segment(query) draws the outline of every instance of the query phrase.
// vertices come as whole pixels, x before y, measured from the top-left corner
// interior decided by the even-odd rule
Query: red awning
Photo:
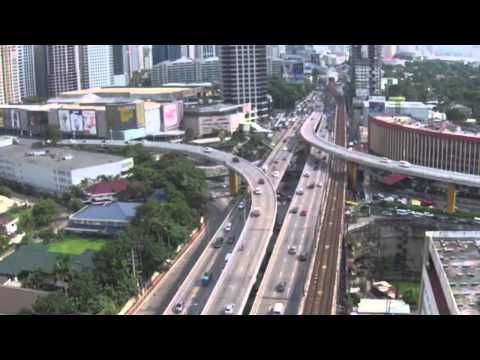
[[[397,174],[392,174],[383,178],[383,183],[389,186],[396,184],[408,178],[408,177],[403,175]]]

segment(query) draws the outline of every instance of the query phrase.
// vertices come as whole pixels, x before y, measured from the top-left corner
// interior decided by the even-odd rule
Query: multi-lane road
[[[276,241],[274,249],[250,314],[261,315],[270,313],[275,303],[282,303],[285,309],[285,314],[292,315],[298,313],[305,294],[305,288],[309,266],[313,256],[315,245],[314,241],[321,207],[323,202],[327,162],[322,160],[316,148],[308,158],[296,189],[295,195],[291,202],[285,219]],[[278,285],[284,282],[285,287],[282,291],[278,291]],[[295,247],[295,253],[288,254],[291,247]],[[318,118],[322,115],[315,112],[312,116]],[[301,254],[307,255],[305,259],[300,259]],[[312,184],[314,188],[309,188]]]

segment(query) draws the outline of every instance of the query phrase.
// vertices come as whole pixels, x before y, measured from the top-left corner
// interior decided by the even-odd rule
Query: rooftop
[[[92,195],[106,194],[119,193],[125,191],[128,187],[129,181],[122,179],[117,180],[109,181],[102,181],[95,184],[87,188],[85,191],[87,194]]]
[[[118,162],[127,159],[122,157],[118,156],[101,153],[96,153],[61,147],[50,147],[36,148],[31,146],[40,140],[36,140],[21,138],[19,144],[10,145],[1,148],[0,155],[0,159],[17,162],[29,163],[48,168],[57,168],[61,167],[62,169],[71,170],[79,169],[101,165],[108,163]],[[37,156],[29,156],[26,154],[33,151],[37,151]],[[65,155],[70,155],[73,157],[69,160],[62,160]]]
[[[440,231],[427,233],[431,238],[435,249],[438,255],[447,279],[458,309],[458,313],[464,315],[480,315],[480,231]]]
[[[220,113],[224,112],[238,109],[239,111],[243,111],[243,105],[239,105],[225,104],[222,103],[220,104],[198,105],[186,107],[185,109],[185,113]]]
[[[191,89],[187,88],[175,87],[168,88],[170,87],[141,88],[137,88],[119,87],[117,88],[95,88],[79,90],[62,93],[62,96],[75,96],[91,94],[101,95],[110,94],[115,94],[122,95],[129,94],[130,96],[135,95],[158,95],[176,93],[180,93]]]
[[[115,202],[108,203],[103,205],[90,205],[83,208],[79,211],[71,216],[71,220],[82,220],[105,221],[118,221],[122,222],[129,221],[135,217],[136,211],[138,207],[142,205],[141,203],[135,203],[119,202],[115,201]]]
[[[384,314],[397,315],[406,315],[410,314],[410,306],[402,300],[378,299],[361,299],[358,308],[358,314],[376,314],[380,315]]]
[[[7,286],[0,286],[0,314],[11,315],[15,315],[24,309],[30,310],[35,302],[39,297],[48,295],[48,292],[29,289],[20,288]]]

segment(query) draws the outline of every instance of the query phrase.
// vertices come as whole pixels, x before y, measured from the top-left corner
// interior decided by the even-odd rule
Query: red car
[[[307,214],[307,210],[302,210],[300,214],[300,216],[306,216]]]

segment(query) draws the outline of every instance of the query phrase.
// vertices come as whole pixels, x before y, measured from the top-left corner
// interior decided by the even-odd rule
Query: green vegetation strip
[[[63,241],[53,243],[48,246],[48,251],[54,253],[60,253],[72,255],[80,255],[89,250],[95,252],[100,251],[106,244],[108,240],[102,239],[94,239],[77,237],[68,235]]]

